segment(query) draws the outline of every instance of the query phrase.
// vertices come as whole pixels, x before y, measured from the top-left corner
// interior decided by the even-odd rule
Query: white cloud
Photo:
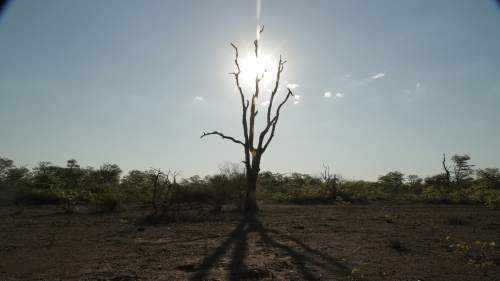
[[[340,99],[343,98],[344,95],[342,93],[338,92],[335,94],[336,97]]]
[[[301,96],[299,95],[294,95],[294,99],[296,100],[300,100]]]
[[[267,100],[262,102],[259,104],[262,106],[268,106],[270,102],[271,101]]]
[[[194,99],[195,102],[200,102],[204,101],[204,98],[200,96],[196,96]]]
[[[294,83],[290,83],[286,85],[288,87],[286,88],[294,89],[299,87],[301,85]]]
[[[323,96],[325,97],[323,98],[329,98],[333,95],[332,94],[330,91],[326,91],[328,92],[325,92]]]
[[[300,102],[297,100],[296,100],[294,101],[294,105],[296,105]]]
[[[416,88],[420,88],[422,86],[420,82],[417,82],[415,86]]]
[[[349,73],[350,74],[345,74],[345,78],[347,79],[351,78],[351,74]]]
[[[370,77],[372,78],[370,79],[374,80],[382,78],[385,76],[385,75],[386,74],[381,72],[376,74]]]

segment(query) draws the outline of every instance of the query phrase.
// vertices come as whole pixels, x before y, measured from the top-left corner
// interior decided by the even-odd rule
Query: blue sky
[[[183,176],[216,172],[221,163],[242,161],[243,155],[240,146],[215,137],[199,140],[202,131],[219,130],[229,135],[241,136],[239,98],[231,77],[233,53],[229,43],[235,42],[244,54],[250,51],[256,28],[256,3],[252,1],[12,1],[0,18],[0,155],[32,167],[41,160],[63,165],[67,159],[75,158],[83,165],[98,166],[105,162],[117,163],[125,170],[155,167],[182,171]],[[346,178],[372,179],[393,169],[425,176],[440,172],[441,154],[468,153],[478,167],[500,167],[500,161],[500,10],[495,1],[388,1],[270,1],[262,0],[261,22],[266,27],[261,41],[262,52],[276,59],[281,53],[287,60],[283,82],[299,85],[294,91],[300,98],[296,104],[290,103],[282,113],[276,136],[263,158],[262,169],[283,172],[319,173],[324,162]]]

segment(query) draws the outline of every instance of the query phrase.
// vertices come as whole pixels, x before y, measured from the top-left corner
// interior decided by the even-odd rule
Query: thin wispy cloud
[[[259,104],[262,106],[268,106],[270,102],[271,101],[267,100],[262,102]]]
[[[344,95],[342,93],[338,92],[335,94],[336,98],[340,99],[344,97]]]
[[[375,80],[383,78],[385,75],[386,74],[381,72],[379,73],[378,73],[370,77],[372,80]]]
[[[300,101],[296,100],[294,101],[294,105],[296,105],[300,103],[298,102]]]
[[[194,101],[196,102],[200,102],[204,101],[204,98],[200,96],[196,96],[195,98],[194,96]]]
[[[285,86],[287,86],[287,88],[294,89],[299,87],[301,85],[294,83],[289,83]]]
[[[301,98],[301,96],[299,95],[294,95],[294,99],[296,100],[300,100]]]
[[[421,88],[422,84],[419,82],[417,82],[415,86],[417,89],[420,88]]]
[[[325,97],[323,98],[331,98],[332,94],[330,91],[326,91],[328,92],[325,92],[323,96]]]
[[[358,81],[354,81],[353,84],[355,86],[362,86],[369,83],[374,81],[380,79],[384,78],[386,75],[384,72],[380,72],[373,75],[363,79],[363,80]]]

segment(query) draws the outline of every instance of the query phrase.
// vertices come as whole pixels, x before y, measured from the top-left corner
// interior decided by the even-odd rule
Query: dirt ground
[[[393,205],[371,204],[365,205],[322,206],[268,205],[256,216],[243,217],[236,212],[228,212],[196,221],[171,223],[151,226],[140,222],[148,211],[136,206],[118,212],[102,214],[65,214],[55,207],[0,207],[0,280],[244,280],[439,280],[500,280],[500,212],[476,206],[428,205]]]

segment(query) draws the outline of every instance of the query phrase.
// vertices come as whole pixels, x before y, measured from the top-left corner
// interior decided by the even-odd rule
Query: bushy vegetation
[[[133,170],[121,178],[122,171],[116,164],[104,164],[97,168],[79,166],[76,160],[70,159],[65,167],[60,167],[47,162],[42,162],[32,169],[15,166],[12,160],[0,158],[0,190],[2,197],[19,204],[59,204],[66,212],[73,212],[80,206],[89,206],[101,211],[115,210],[125,203],[140,203],[151,206],[154,214],[169,214],[188,209],[209,210],[217,213],[225,206],[233,206],[238,209],[242,208],[245,195],[246,180],[244,169],[237,165],[228,165],[221,167],[218,174],[204,177],[194,176],[178,180],[178,173],[154,169],[143,171]],[[444,173],[422,179],[416,175],[405,175],[397,171],[393,171],[379,177],[378,181],[346,180],[337,175],[330,175],[329,170],[318,176],[296,173],[287,175],[269,172],[261,172],[259,179],[258,198],[267,202],[305,204],[312,203],[365,203],[379,201],[394,201],[442,203],[482,204],[492,208],[500,208],[500,172],[497,168],[473,169],[469,163],[470,157],[466,155],[455,155],[450,166],[443,161]]]
[[[422,179],[416,175],[405,175],[398,171],[392,171],[379,177],[377,181],[349,180],[344,180],[337,176],[328,176],[327,170],[319,177],[295,173],[288,175],[276,174],[269,172],[262,172],[260,178],[260,197],[279,202],[304,203],[327,203],[340,202],[363,203],[381,201],[444,203],[481,204],[493,208],[500,209],[500,173],[498,168],[473,169],[468,155],[453,155],[451,165],[446,165],[445,158],[443,160],[444,173]],[[334,196],[332,199],[332,188]]]
[[[222,167],[219,174],[204,177],[195,176],[176,182],[177,173],[152,169],[145,171],[132,170],[127,175],[120,177],[122,170],[115,164],[103,164],[97,170],[91,167],[81,168],[75,159],[67,160],[67,167],[60,167],[47,162],[42,162],[32,169],[15,166],[12,160],[0,158],[0,187],[1,197],[17,204],[59,204],[67,212],[72,213],[80,206],[93,207],[97,210],[104,211],[114,210],[124,203],[137,203],[150,204],[155,213],[165,213],[187,208],[208,208],[216,212],[221,210],[224,205],[234,205],[237,209],[241,207],[246,182],[244,174],[239,166],[229,165]]]

